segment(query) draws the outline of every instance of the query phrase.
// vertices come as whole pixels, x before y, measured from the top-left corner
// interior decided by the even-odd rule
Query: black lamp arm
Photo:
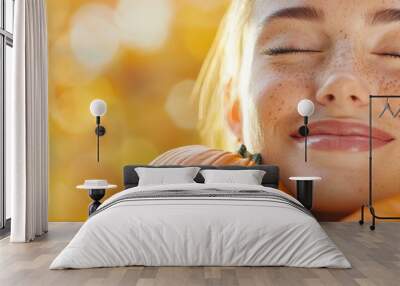
[[[301,136],[305,137],[309,134],[308,123],[308,117],[304,117],[304,125],[301,126],[298,131]]]
[[[307,162],[307,137],[309,133],[308,124],[309,119],[308,116],[304,116],[304,125],[300,127],[298,131],[300,135],[304,137],[305,139],[305,162]]]
[[[100,116],[96,116],[96,126],[95,133],[97,136],[101,136],[105,135],[106,131],[106,130],[104,126],[100,125],[101,121],[100,120]]]
[[[100,117],[101,116],[96,116],[96,126],[95,131],[97,142],[97,162],[99,162],[99,147],[100,149],[99,138],[100,136],[104,136],[106,132],[106,130],[104,126],[100,125],[101,122]]]
[[[308,124],[308,116],[304,116],[304,125],[307,126]]]

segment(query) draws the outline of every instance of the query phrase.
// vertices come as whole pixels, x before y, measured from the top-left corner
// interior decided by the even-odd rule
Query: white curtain
[[[45,0],[16,0],[15,4],[14,35],[14,55],[13,92],[6,100],[6,187],[11,189],[11,231],[10,242],[26,242],[30,241],[46,232],[48,227],[48,106],[47,100],[48,96],[47,63],[47,29],[46,25]]]

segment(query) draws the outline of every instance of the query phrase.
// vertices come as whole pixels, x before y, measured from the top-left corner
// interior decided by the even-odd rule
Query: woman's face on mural
[[[316,184],[314,209],[320,217],[342,217],[355,211],[367,200],[368,180],[368,94],[391,95],[400,94],[400,1],[352,0],[315,0],[291,1],[259,0],[255,2],[252,19],[257,33],[251,64],[247,98],[242,100],[242,132],[245,143],[251,145],[255,151],[261,152],[265,162],[280,165],[283,179],[293,192],[295,188],[287,181],[288,176],[305,175],[319,175],[324,179]],[[386,101],[375,102],[373,139],[374,153],[375,199],[382,199],[395,194],[400,186],[400,133],[399,118],[393,119],[388,113],[380,119],[376,118]],[[315,113],[310,119],[309,155],[308,163],[304,163],[304,140],[296,133],[303,120],[297,113],[297,103],[306,97],[315,103]],[[400,109],[400,101],[393,100],[392,106]],[[243,61],[250,60],[244,56]]]

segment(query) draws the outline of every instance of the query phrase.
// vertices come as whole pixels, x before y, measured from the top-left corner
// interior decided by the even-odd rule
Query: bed
[[[238,166],[198,166],[202,170],[214,169],[235,170],[243,170],[256,169],[265,171],[260,185],[206,183],[199,172],[194,179],[195,183],[138,186],[139,178],[135,168],[147,166],[131,165],[124,167],[124,178],[125,190],[107,199],[99,208],[84,224],[72,240],[50,265],[50,269],[109,267],[140,265],[149,266],[273,266],[351,268],[350,263],[327,235],[310,212],[292,197],[278,190],[279,170],[277,166],[264,165],[248,167]],[[179,168],[182,166],[161,166],[165,168]]]

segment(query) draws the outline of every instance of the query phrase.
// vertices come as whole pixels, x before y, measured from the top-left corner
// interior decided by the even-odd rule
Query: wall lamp
[[[94,99],[90,104],[90,111],[93,116],[96,117],[96,125],[95,132],[97,139],[97,162],[99,162],[99,137],[105,135],[106,131],[105,127],[100,124],[101,122],[100,118],[106,114],[107,110],[107,105],[105,101],[100,99]]]
[[[309,133],[308,124],[309,117],[314,113],[314,105],[312,101],[307,99],[300,100],[297,106],[298,113],[304,118],[304,125],[300,127],[298,131],[300,135],[304,137],[305,138],[304,143],[305,141],[305,162],[307,162],[307,138]]]

